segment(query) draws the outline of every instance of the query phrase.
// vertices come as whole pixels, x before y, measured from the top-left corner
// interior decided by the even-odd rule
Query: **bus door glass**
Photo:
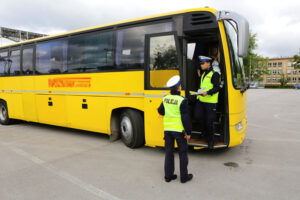
[[[166,83],[171,77],[175,75],[179,75],[178,55],[177,54],[175,42],[174,35],[163,35],[165,36],[150,37],[150,56],[149,64],[150,78],[149,76],[150,83],[149,83],[151,88],[165,88]]]
[[[228,46],[230,54],[231,67],[232,75],[232,80],[234,88],[238,89],[242,89],[245,85],[244,71],[242,58],[238,56],[238,41],[237,28],[236,23],[230,20],[225,20],[224,23],[227,35]]]
[[[159,146],[163,146],[163,124],[162,119],[157,118],[159,117],[157,110],[161,102],[163,97],[168,94],[169,88],[165,87],[167,82],[172,76],[180,74],[178,48],[176,36],[174,33],[165,33],[161,34],[152,34],[146,36],[146,47],[145,52],[146,52],[145,83],[145,138],[147,145],[151,146],[151,143],[155,144]]]

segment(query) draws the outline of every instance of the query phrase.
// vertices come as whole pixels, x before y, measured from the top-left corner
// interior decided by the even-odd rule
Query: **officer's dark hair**
[[[178,89],[180,85],[179,85],[175,88],[171,88],[170,93],[173,95],[179,95],[180,94],[180,90],[179,92]]]

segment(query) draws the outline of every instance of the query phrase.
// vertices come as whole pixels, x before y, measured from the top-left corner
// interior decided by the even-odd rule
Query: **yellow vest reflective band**
[[[184,97],[177,95],[168,95],[163,98],[163,103],[165,111],[164,120],[164,131],[169,131],[182,132],[184,129],[181,119],[180,106],[182,102],[184,99]]]
[[[213,88],[213,84],[211,82],[211,78],[212,80],[213,73],[217,73],[219,72],[214,72],[214,70],[211,70],[204,78],[204,73],[202,74],[201,79],[201,85],[200,83],[201,88],[207,88],[203,90],[207,92]],[[201,102],[210,103],[217,103],[218,101],[218,96],[219,92],[216,93],[212,95],[206,95],[205,97],[200,95],[197,96],[197,100],[198,98]]]

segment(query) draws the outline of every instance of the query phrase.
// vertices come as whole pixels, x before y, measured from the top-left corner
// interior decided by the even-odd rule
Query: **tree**
[[[163,46],[164,47],[159,46],[154,50],[156,51],[154,54],[154,65],[153,70],[173,69],[177,69],[178,67],[177,53],[176,52],[175,46],[171,46],[167,47]]]
[[[296,55],[298,54],[294,55],[294,65],[293,63],[294,68],[299,69],[300,69],[300,49],[298,55]]]
[[[263,80],[263,75],[268,73],[268,59],[258,55],[259,54],[254,53],[254,51],[258,46],[256,40],[257,35],[255,32],[254,34],[250,33],[249,41],[248,54],[243,60],[244,67],[245,69],[245,74],[247,78],[248,76],[248,80],[252,80],[261,81]]]
[[[290,77],[287,77],[283,74],[281,74],[281,76],[280,81],[279,79],[280,85],[281,87],[285,87],[290,80]]]

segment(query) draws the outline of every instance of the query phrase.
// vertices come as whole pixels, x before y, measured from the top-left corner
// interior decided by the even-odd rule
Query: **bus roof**
[[[67,35],[90,31],[103,28],[108,27],[125,24],[129,23],[140,22],[138,21],[148,20],[154,18],[164,17],[169,16],[181,14],[190,12],[201,11],[212,12],[214,15],[216,10],[212,8],[194,8],[192,9],[188,9],[177,11],[161,14],[144,17],[126,20],[120,21],[118,22],[101,25],[85,28],[67,32],[62,33],[33,39],[19,42],[11,44],[0,46],[0,48],[5,48],[22,44],[30,43],[38,41],[47,40],[54,38],[62,37]]]

